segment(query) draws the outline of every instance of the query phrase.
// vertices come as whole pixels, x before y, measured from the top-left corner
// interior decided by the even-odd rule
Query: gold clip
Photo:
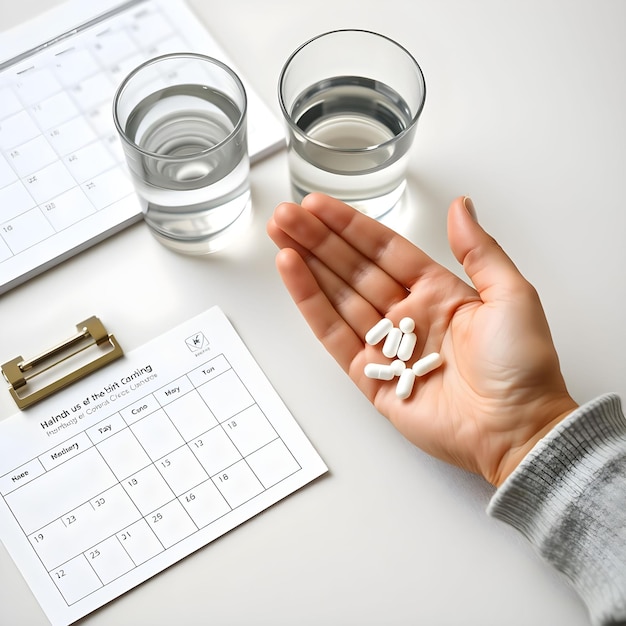
[[[2,365],[0,369],[10,386],[9,390],[18,407],[24,409],[60,390],[122,356],[123,352],[113,335],[109,334],[99,319],[94,316],[76,325],[78,333],[39,355],[27,360],[20,356]],[[67,367],[66,361],[74,357],[80,360],[84,351],[94,346],[104,354],[79,366],[74,370],[47,384],[45,380],[49,375],[49,370],[58,366],[62,369]],[[34,390],[27,388],[35,376],[41,376],[44,381],[43,385]]]

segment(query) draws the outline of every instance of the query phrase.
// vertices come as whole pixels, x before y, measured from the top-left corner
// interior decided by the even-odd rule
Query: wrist
[[[534,447],[560,423],[578,408],[579,406],[571,397],[567,396],[557,401],[553,401],[539,408],[533,408],[526,423],[537,424],[542,424],[530,434],[524,433],[509,448],[502,456],[498,464],[494,475],[488,479],[494,486],[499,487],[518,466]],[[537,414],[542,414],[542,418],[537,421]]]

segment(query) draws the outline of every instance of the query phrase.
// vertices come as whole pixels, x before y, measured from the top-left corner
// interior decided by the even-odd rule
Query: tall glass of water
[[[120,85],[114,97],[113,115],[136,190],[141,201],[145,220],[158,240],[169,248],[189,254],[206,254],[222,248],[245,223],[250,212],[249,166],[246,123],[247,101],[245,89],[239,77],[228,67],[216,59],[193,53],[180,53],[157,57],[136,68]]]
[[[298,203],[308,192],[320,191],[341,199],[377,219],[393,208],[402,197],[406,184],[406,170],[418,120],[425,102],[425,81],[420,67],[411,54],[399,44],[381,34],[360,30],[337,30],[317,36],[302,45],[288,59],[280,74],[278,88],[280,106],[287,125],[289,169],[293,196]]]

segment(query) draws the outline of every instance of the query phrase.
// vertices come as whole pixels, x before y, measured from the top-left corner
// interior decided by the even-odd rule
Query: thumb
[[[528,284],[512,261],[493,238],[476,221],[473,203],[469,197],[458,197],[451,203],[448,214],[448,238],[451,249],[456,258],[463,266],[465,271],[484,302],[500,299],[507,299],[524,286]]]

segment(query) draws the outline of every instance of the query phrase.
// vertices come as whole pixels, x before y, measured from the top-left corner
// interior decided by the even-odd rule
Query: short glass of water
[[[119,87],[114,97],[113,116],[135,187],[142,204],[144,219],[157,239],[169,248],[188,254],[206,254],[221,249],[247,224],[250,211],[249,166],[246,123],[247,101],[245,89],[239,77],[228,67],[216,59],[193,53],[181,53],[161,56],[148,61],[132,71]]]
[[[425,81],[420,67],[411,54],[396,42],[380,34],[361,30],[337,30],[320,35],[306,42],[292,54],[281,71],[278,88],[280,106],[286,122],[289,148],[289,167],[293,197],[298,202],[309,192],[320,191],[340,199],[374,218],[380,217],[397,205],[404,193],[409,152],[425,99]]]

